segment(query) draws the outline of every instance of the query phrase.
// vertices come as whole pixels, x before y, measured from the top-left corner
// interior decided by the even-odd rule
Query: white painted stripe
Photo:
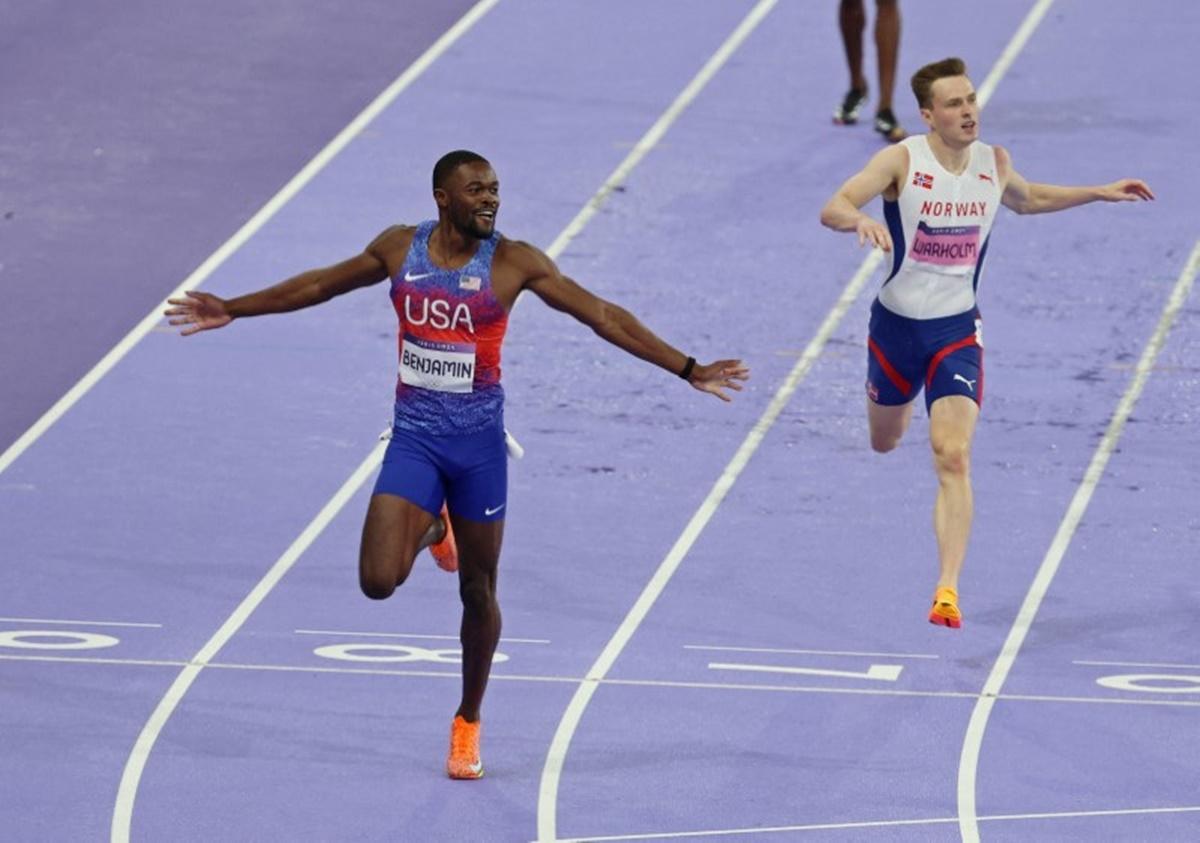
[[[991,712],[1081,519],[1089,504],[1135,404],[1142,393],[1154,362],[1166,341],[1167,336],[1192,287],[1200,265],[1200,239],[1193,249],[1174,287],[1154,332],[1140,357],[1133,379],[1119,403],[1034,578],[1011,629],[989,674],[969,721],[960,758],[958,778],[958,801],[961,835],[964,843],[979,843],[976,811],[976,777],[983,738]]]
[[[217,631],[181,671],[153,712],[139,735],[123,770],[115,805],[111,828],[111,840],[115,843],[124,843],[129,840],[133,807],[144,766],[161,730],[200,672],[232,637],[296,561],[340,511],[362,484],[372,475],[382,458],[388,443],[379,443],[317,515],[287,549]]]
[[[391,638],[459,641],[459,636],[450,635],[417,634],[370,632],[296,629],[295,634],[364,637],[374,637]],[[500,643],[550,644],[550,640],[542,639],[500,638]]]
[[[131,628],[162,628],[162,624],[107,621],[94,621],[63,619],[42,619],[7,617],[0,617],[0,622],[7,623],[25,623],[58,625],[83,626],[122,627]]]
[[[563,839],[558,843],[615,843],[619,841],[655,840],[714,837],[792,832],[881,828],[933,825],[946,825],[956,823],[956,817],[831,823],[765,827],[753,827],[717,830],[697,830],[682,832],[665,832]],[[1033,820],[1156,815],[1200,812],[1200,805],[1179,807],[1127,809],[995,815],[980,817],[982,822],[1008,822]]]
[[[791,395],[811,368],[838,324],[882,258],[882,252],[873,251],[865,260],[774,397],[647,584],[571,699],[552,740],[543,769],[539,789],[537,827],[539,840],[553,841],[556,836],[558,790],[565,758],[573,735],[601,679],[605,676],[671,578],[683,559],[782,411]],[[606,183],[606,188],[619,182],[654,143],[661,139],[668,127],[774,7],[776,0],[760,0],[671,106]],[[580,218],[595,212],[585,209]]]
[[[736,652],[779,654],[819,655],[862,657],[910,658],[915,659],[938,659],[939,655],[931,654],[918,654],[820,650],[804,649],[769,648],[741,647],[709,645],[683,645],[684,649],[707,651]]]
[[[128,843],[134,802],[144,765],[163,726],[201,670],[231,637],[377,466],[388,443],[382,442],[368,456],[221,627],[177,677],[141,731],[124,768],[114,808],[111,829],[112,843]],[[352,121],[236,233],[169,295],[168,299],[200,284],[264,225],[407,88],[500,0],[480,0]],[[160,321],[163,305],[158,306],[0,458],[0,473],[44,433]]]
[[[1044,17],[1052,4],[1053,0],[1037,0],[1020,25],[983,82],[976,90],[977,99],[981,107],[990,99],[995,89]]]
[[[873,250],[864,260],[760,418],[743,442],[600,655],[569,703],[553,738],[544,766],[539,789],[537,828],[539,841],[550,843],[556,840],[557,792],[570,741],[597,687],[628,642],[769,430],[800,383],[810,370],[837,326],[883,258],[882,251]],[[1038,0],[977,93],[980,106],[984,105],[1006,70],[1044,15],[1052,0]],[[706,66],[719,69],[716,59],[728,45],[730,54],[775,4],[764,0],[750,14]]]
[[[256,233],[409,86],[441,55],[500,0],[480,0],[342,130],[248,221],[165,298],[177,297],[187,290],[198,288],[218,268]],[[0,473],[2,473],[83,397],[143,338],[161,323],[165,301],[158,304],[82,378],[0,456]]]
[[[1095,661],[1076,660],[1072,662],[1073,664],[1091,666],[1120,667],[1157,668],[1174,669],[1200,669],[1200,664],[1155,663],[1133,662]]]
[[[571,241],[575,238],[595,215],[614,190],[622,184],[641,161],[657,144],[672,125],[748,36],[776,4],[777,0],[760,0],[756,5],[631,150],[592,198],[558,236],[546,251],[550,257],[557,258]]]
[[[543,770],[539,791],[538,820],[539,841],[556,840],[556,809],[558,785],[571,739],[600,679],[604,677],[672,576],[679,565],[781,413],[791,396],[812,367],[840,322],[882,260],[882,252],[875,250],[867,256],[823,321],[816,334],[714,485],[654,574],[570,701],[552,741]]]
[[[933,691],[782,685],[630,679],[603,679],[596,684],[613,687],[641,687],[701,690],[874,696],[949,699],[979,699],[981,694],[955,691]],[[440,671],[405,669],[357,668],[251,663],[225,663],[212,661],[202,666],[210,670],[227,670],[392,676],[407,677],[461,679],[461,671]],[[1004,701],[1152,706],[1200,707],[1200,701],[1132,698],[1031,695],[1002,695],[997,698]],[[0,661],[166,667],[181,668],[195,663],[187,661],[74,656],[18,655],[0,654]],[[560,684],[576,684],[585,681],[584,677],[493,673],[488,681],[501,681]]]

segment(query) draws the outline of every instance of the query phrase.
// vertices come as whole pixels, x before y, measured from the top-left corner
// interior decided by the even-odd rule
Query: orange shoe
[[[457,547],[446,504],[443,505],[438,518],[444,523],[445,531],[442,540],[429,546],[429,550],[438,566],[448,572],[454,572],[458,570],[458,558]]]
[[[960,628],[962,624],[962,616],[958,606],[958,596],[956,590],[946,587],[940,587],[936,589],[933,605],[929,617],[929,622],[938,625],[946,626],[952,628]]]
[[[447,773],[451,779],[477,779],[483,776],[483,768],[480,757],[479,744],[481,722],[470,723],[457,714],[452,724],[450,750],[447,762]]]

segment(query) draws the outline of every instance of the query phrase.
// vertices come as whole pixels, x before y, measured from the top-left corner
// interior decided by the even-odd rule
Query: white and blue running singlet
[[[925,134],[901,142],[908,154],[908,170],[895,201],[884,200],[884,214],[893,242],[893,266],[872,308],[869,338],[867,392],[872,401],[885,405],[904,405],[924,389],[927,408],[944,395],[962,395],[982,403],[983,381],[981,322],[975,299],[993,223],[1001,197],[993,148],[978,141],[970,146],[967,168],[960,174],[948,173],[936,159]]]

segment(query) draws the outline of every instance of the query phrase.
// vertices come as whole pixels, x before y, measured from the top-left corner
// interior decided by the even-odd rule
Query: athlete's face
[[[443,188],[434,191],[435,199],[456,229],[466,235],[480,239],[487,239],[494,233],[496,215],[500,204],[498,179],[490,165],[484,162],[471,162],[460,165],[447,179]]]
[[[969,145],[979,138],[979,108],[974,87],[965,75],[937,79],[930,88],[931,108],[921,108],[921,114],[926,123],[948,146],[961,148]]]

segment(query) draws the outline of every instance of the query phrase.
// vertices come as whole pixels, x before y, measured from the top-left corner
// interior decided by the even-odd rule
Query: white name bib
[[[399,375],[401,382],[407,385],[438,391],[456,393],[472,393],[475,370],[475,344],[457,344],[420,339],[405,333],[401,347]]]

